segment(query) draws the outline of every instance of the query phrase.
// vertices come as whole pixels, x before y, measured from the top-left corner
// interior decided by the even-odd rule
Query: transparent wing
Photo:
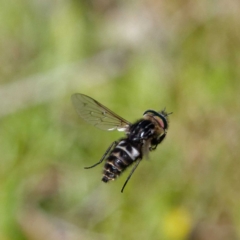
[[[89,123],[100,129],[105,130],[112,131],[110,130],[126,131],[129,127],[130,123],[110,110],[109,109],[90,97],[83,94],[78,93],[71,95],[72,102],[79,116]]]

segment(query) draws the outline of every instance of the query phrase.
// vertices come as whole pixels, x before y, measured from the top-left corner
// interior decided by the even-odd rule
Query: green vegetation
[[[240,5],[238,1],[206,1],[196,2],[182,1],[174,3],[167,1],[124,2],[120,1],[12,1],[0,1],[0,137],[0,240],[77,239],[118,240],[122,239],[201,240],[240,239],[240,168],[239,164],[240,148]],[[143,160],[122,194],[120,190],[128,174],[124,174],[116,181],[106,185],[101,180],[102,165],[87,171],[82,168],[98,161],[112,142],[122,137],[122,133],[101,131],[89,125],[78,117],[70,101],[70,95],[76,92],[84,93],[99,101],[129,121],[136,121],[146,109],[151,109],[172,111],[168,136],[148,160]],[[211,229],[211,238],[202,237]]]

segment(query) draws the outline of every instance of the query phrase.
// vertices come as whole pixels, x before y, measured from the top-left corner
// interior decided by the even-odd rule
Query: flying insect
[[[94,99],[86,95],[78,93],[74,93],[71,97],[72,102],[75,109],[79,116],[87,122],[100,129],[109,131],[116,130],[125,132],[126,136],[117,141],[114,141],[109,147],[99,161],[90,167],[85,167],[86,170],[94,167],[101,163],[105,160],[105,165],[104,165],[102,181],[106,183],[115,179],[121,175],[123,171],[133,164],[134,165],[121,190],[122,193],[126,185],[142,159],[144,156],[148,156],[148,152],[155,150],[159,144],[163,141],[166,136],[169,125],[169,121],[168,116],[172,113],[168,113],[164,110],[160,111],[148,110],[143,113],[143,117],[134,123],[129,122],[112,111]]]

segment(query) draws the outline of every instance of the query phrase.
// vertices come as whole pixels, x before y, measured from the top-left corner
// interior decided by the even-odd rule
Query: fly
[[[123,171],[132,164],[134,165],[121,190],[122,193],[126,185],[142,159],[145,156],[151,151],[155,150],[159,144],[163,141],[166,136],[169,125],[168,115],[172,113],[168,113],[164,110],[158,112],[153,110],[148,110],[144,112],[142,118],[134,123],[129,122],[112,111],[97,101],[90,97],[79,93],[74,93],[71,98],[73,105],[79,116],[89,123],[100,129],[109,131],[116,130],[125,132],[126,136],[119,140],[112,143],[98,162],[89,167],[85,167],[86,170],[94,167],[101,163],[105,160],[105,165],[104,165],[102,181],[106,183],[115,179],[120,176]]]

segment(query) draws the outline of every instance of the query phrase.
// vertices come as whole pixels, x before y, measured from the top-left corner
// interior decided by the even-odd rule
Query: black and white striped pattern
[[[103,175],[102,181],[105,182],[116,179],[123,171],[135,161],[140,158],[142,157],[141,150],[142,145],[140,142],[136,142],[129,140],[131,139],[125,138],[127,139],[122,139],[111,152],[107,158],[104,166]]]

